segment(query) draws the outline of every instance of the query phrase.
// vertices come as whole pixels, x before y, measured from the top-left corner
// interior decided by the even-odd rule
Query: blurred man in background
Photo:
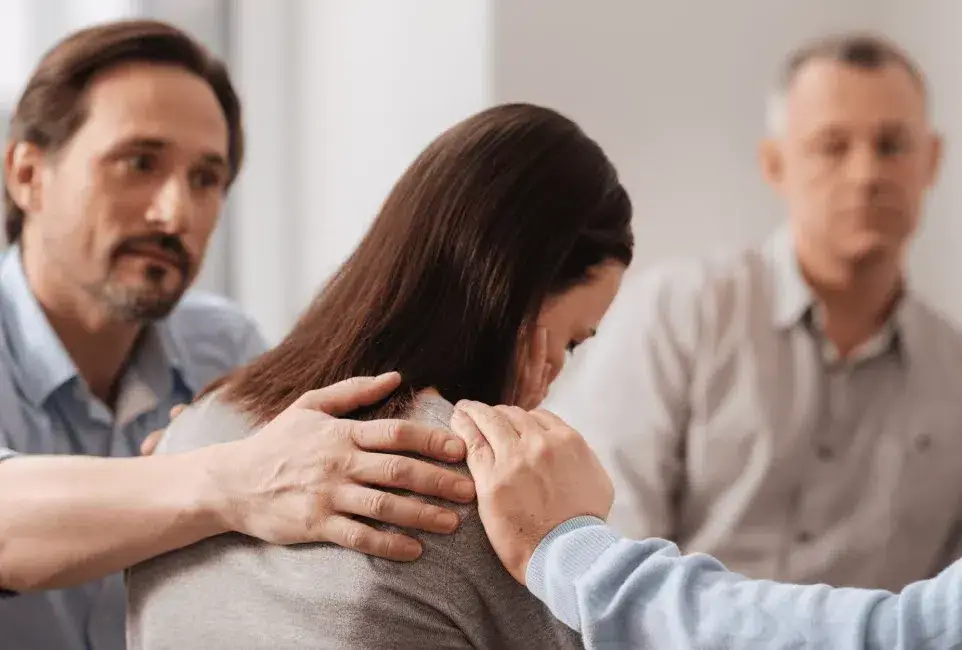
[[[955,557],[953,546],[962,495],[962,399],[962,338],[956,328],[912,292],[905,275],[906,249],[918,225],[926,192],[936,178],[942,146],[929,121],[929,99],[922,73],[903,51],[884,39],[860,34],[822,39],[796,53],[787,64],[782,83],[770,106],[771,134],[760,149],[764,176],[786,203],[788,224],[762,246],[729,256],[636,275],[627,282],[579,370],[546,404],[586,436],[612,473],[617,492],[611,521],[631,538],[664,537],[678,542],[684,550],[711,553],[737,573],[784,581],[898,589],[938,571]]]

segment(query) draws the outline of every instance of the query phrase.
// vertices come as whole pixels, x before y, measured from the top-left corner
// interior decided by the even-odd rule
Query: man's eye
[[[901,138],[893,136],[880,139],[877,145],[877,148],[880,155],[887,156],[897,155],[908,149],[907,143]]]
[[[828,157],[835,158],[843,156],[847,150],[847,143],[841,140],[829,140],[822,143],[819,148],[820,153]]]
[[[217,187],[221,187],[223,184],[222,178],[220,174],[209,170],[198,170],[192,174],[191,179],[192,186],[198,189],[205,189]]]
[[[128,169],[134,171],[143,173],[153,171],[156,167],[156,157],[150,154],[134,154],[125,158],[124,162]]]

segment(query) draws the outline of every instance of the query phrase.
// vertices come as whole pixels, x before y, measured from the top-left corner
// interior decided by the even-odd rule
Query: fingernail
[[[444,443],[444,451],[447,456],[454,459],[460,459],[464,452],[464,445],[459,441],[451,439]]]
[[[407,556],[413,559],[417,559],[422,553],[422,546],[418,542],[411,540],[406,540],[402,543],[404,547],[402,552]]]
[[[460,520],[458,516],[449,512],[444,512],[438,516],[437,520],[440,528],[452,531],[458,526]]]
[[[455,491],[459,498],[466,499],[470,499],[474,497],[475,493],[475,487],[472,481],[459,481],[455,486]]]

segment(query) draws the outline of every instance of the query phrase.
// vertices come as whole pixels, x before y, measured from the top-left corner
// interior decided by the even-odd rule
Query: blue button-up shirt
[[[18,248],[14,247],[0,260],[0,461],[11,452],[33,454],[79,454],[122,457],[138,455],[141,442],[149,433],[167,425],[171,407],[190,401],[197,390],[263,351],[266,345],[254,325],[224,298],[198,293],[187,294],[168,318],[146,328],[122,377],[118,400],[113,412],[91,393],[36,300],[25,277]],[[0,646],[5,650],[121,650],[124,646],[124,588],[120,574],[70,589],[23,595],[0,600]]]

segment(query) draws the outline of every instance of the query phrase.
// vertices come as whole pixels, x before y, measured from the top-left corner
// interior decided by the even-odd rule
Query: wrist
[[[230,493],[229,483],[224,476],[224,469],[230,466],[225,456],[225,445],[219,444],[178,455],[179,459],[187,467],[178,475],[189,477],[185,482],[187,486],[183,502],[183,512],[206,538],[236,530],[235,519],[236,501]]]

